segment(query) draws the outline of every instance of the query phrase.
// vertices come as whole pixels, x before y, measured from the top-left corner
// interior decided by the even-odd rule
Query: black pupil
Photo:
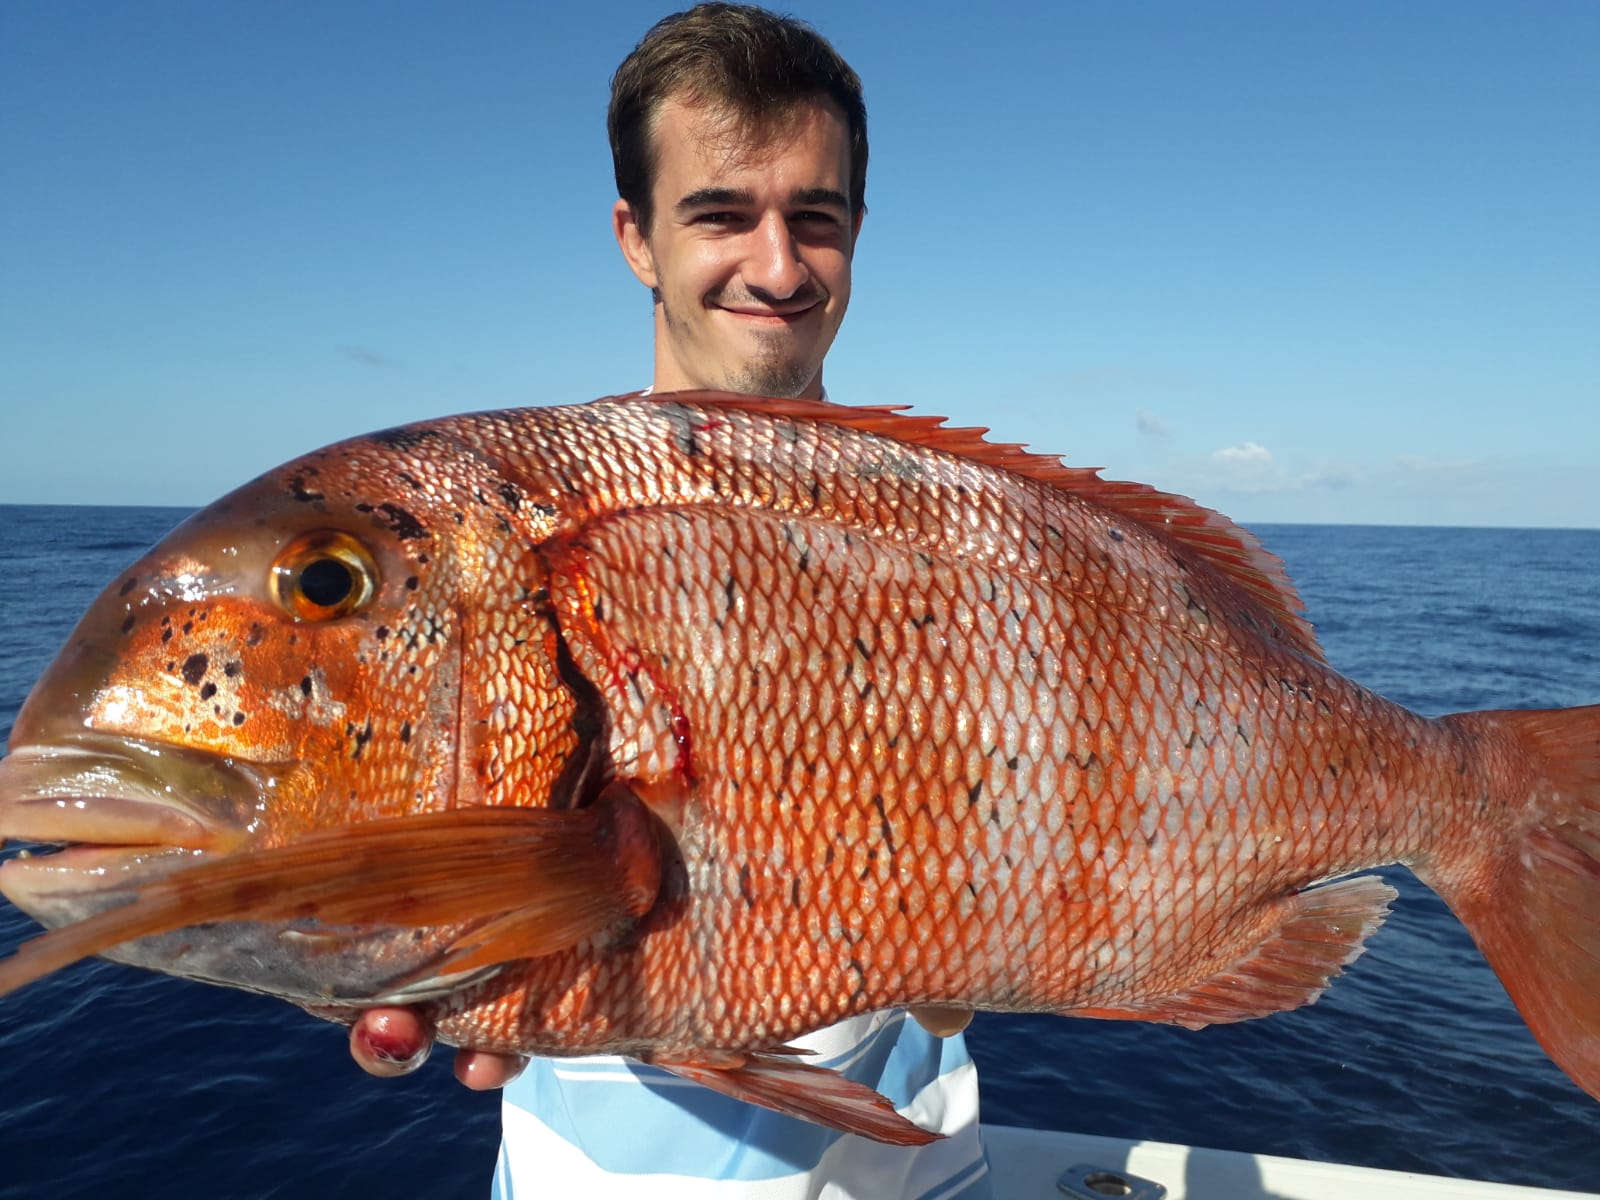
[[[302,595],[313,604],[325,608],[335,607],[346,601],[355,590],[356,582],[351,566],[336,558],[323,558],[310,563],[300,572],[299,585]]]

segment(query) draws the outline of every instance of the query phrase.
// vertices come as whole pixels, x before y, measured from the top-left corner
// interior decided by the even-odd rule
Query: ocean
[[[981,1073],[984,1119],[992,1122],[1204,1145],[1518,1183],[1591,1189],[1600,1187],[1600,1107],[1566,1079],[1538,1048],[1464,931],[1434,895],[1399,868],[1388,873],[1402,895],[1368,952],[1313,1008],[1206,1031],[1050,1017],[979,1015],[968,1036]],[[452,1081],[447,1050],[412,1078],[382,1082],[363,1075],[347,1056],[343,1031],[273,1000],[169,979],[94,960],[0,1000],[0,1196],[66,1199],[150,1192],[211,1197],[485,1197],[499,1133],[497,1097],[469,1093]],[[1287,563],[1336,668],[1428,715],[1470,708],[1566,706],[1600,701],[1600,531],[1268,526],[1257,531]],[[0,506],[0,733],[8,733],[24,696],[92,597],[184,513],[174,509]],[[0,955],[37,931],[30,920],[0,900]]]

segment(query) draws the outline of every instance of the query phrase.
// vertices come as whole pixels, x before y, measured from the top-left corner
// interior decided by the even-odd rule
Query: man
[[[660,21],[616,71],[608,120],[618,191],[612,226],[624,259],[654,298],[654,391],[712,388],[758,395],[822,399],[822,366],[849,303],[853,252],[865,214],[866,126],[859,79],[825,40],[800,23],[744,5],[704,4]],[[886,1147],[735,1101],[655,1069],[617,1059],[535,1060],[520,1078],[518,1060],[470,1051],[458,1055],[457,1074],[470,1087],[506,1086],[496,1194],[612,1196],[732,1196],[987,1197],[988,1182],[977,1131],[976,1075],[959,1034],[961,1019],[933,1014],[879,1013],[850,1020],[800,1041],[821,1065],[839,1067],[951,1137],[920,1149]],[[405,1010],[374,1010],[352,1028],[352,1051],[369,1071],[390,1075],[414,1068],[426,1054],[428,1034]]]

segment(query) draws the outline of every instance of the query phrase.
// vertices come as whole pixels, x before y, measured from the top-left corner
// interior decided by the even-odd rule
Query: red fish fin
[[[834,1071],[776,1055],[744,1054],[727,1057],[726,1066],[714,1059],[708,1062],[650,1060],[656,1065],[733,1098],[818,1124],[894,1145],[923,1145],[941,1139],[943,1135],[925,1130],[897,1112],[887,1098],[877,1092]]]
[[[1344,967],[1362,954],[1365,940],[1380,926],[1397,892],[1378,876],[1367,876],[1315,887],[1280,901],[1281,920],[1268,936],[1239,961],[1186,990],[1123,1008],[1078,1009],[1069,1015],[1157,1021],[1195,1029],[1268,1015],[1315,1002]]]
[[[1484,712],[1452,715],[1444,720],[1490,746],[1508,734],[1526,751],[1536,773],[1529,802],[1521,813],[1520,836],[1505,846],[1472,845],[1446,849],[1413,866],[1417,874],[1440,894],[1471,934],[1543,1048],[1581,1088],[1600,1099],[1600,705],[1569,709]]]
[[[0,963],[0,995],[71,963],[127,941],[202,923],[314,919],[327,926],[361,925],[419,927],[483,922],[456,944],[473,946],[475,965],[559,949],[616,926],[648,909],[659,883],[659,855],[653,828],[638,804],[603,800],[590,808],[560,812],[539,809],[479,808],[413,815],[317,831],[281,847],[240,853],[182,870],[140,889],[133,901],[24,943],[13,958]]]
[[[1147,485],[1101,479],[1098,468],[1068,467],[1057,457],[1031,453],[1022,445],[987,442],[984,428],[945,428],[943,417],[903,415],[900,407],[847,407],[824,401],[760,399],[726,392],[653,393],[648,399],[663,402],[738,409],[776,417],[827,422],[942,451],[1029,478],[1076,496],[1139,525],[1157,538],[1202,557],[1256,604],[1280,639],[1318,661],[1326,661],[1312,627],[1303,615],[1303,606],[1279,558],[1266,550],[1255,536],[1225,516],[1184,497],[1159,491]]]

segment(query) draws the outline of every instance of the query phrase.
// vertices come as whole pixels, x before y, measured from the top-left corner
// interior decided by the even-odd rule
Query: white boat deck
[[[997,1200],[1097,1200],[1119,1196],[1126,1200],[1593,1200],[1593,1193],[1516,1186],[1277,1157],[1210,1150],[1177,1145],[985,1125],[984,1134]]]

